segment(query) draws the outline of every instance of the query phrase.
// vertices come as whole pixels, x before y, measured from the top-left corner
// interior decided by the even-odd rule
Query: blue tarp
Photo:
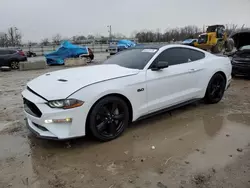
[[[125,40],[122,40],[118,41],[117,46],[119,47],[123,47],[127,48],[136,46],[136,43],[133,42],[129,40],[123,39]]]
[[[48,65],[56,65],[56,64],[60,65],[64,64],[64,60],[67,58],[72,58],[77,57],[82,54],[88,54],[88,49],[87,47],[83,47],[71,44],[69,41],[64,41],[61,45],[56,51],[45,55],[46,60]]]

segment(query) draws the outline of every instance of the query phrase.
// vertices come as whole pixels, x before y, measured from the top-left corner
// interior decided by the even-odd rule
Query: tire
[[[218,41],[216,45],[212,47],[211,52],[217,54],[217,53],[221,53],[223,49],[223,45],[221,41]]]
[[[7,66],[1,66],[0,69],[2,71],[11,71],[11,67]]]
[[[129,110],[127,105],[125,101],[118,97],[114,96],[107,96],[96,103],[91,110],[88,116],[88,127],[90,130],[92,134],[97,140],[105,142],[108,141],[112,140],[120,136],[124,131],[127,127],[129,123]]]
[[[223,97],[226,86],[226,80],[222,74],[221,73],[217,73],[215,74],[214,74],[212,78],[211,78],[207,87],[206,93],[204,99],[206,103],[210,104],[214,104],[220,102],[222,98]]]
[[[13,61],[11,61],[10,64],[11,69],[15,69],[13,70],[19,69],[19,62],[15,60]]]
[[[234,40],[230,38],[226,41],[225,46],[225,51],[228,52],[232,52],[234,47]]]

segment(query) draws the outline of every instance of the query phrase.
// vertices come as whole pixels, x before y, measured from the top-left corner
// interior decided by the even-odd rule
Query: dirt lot
[[[6,73],[0,72],[0,188],[6,188],[10,187],[19,188],[89,188],[93,187],[100,188],[159,188],[220,187],[229,188],[234,187],[241,188],[250,187],[250,98],[250,80],[238,79],[233,80],[232,85],[226,93],[224,99],[219,104],[207,105],[200,103],[193,104],[177,110],[135,123],[127,130],[123,136],[111,142],[105,143],[96,142],[89,138],[76,139],[70,142],[60,142],[41,140],[34,137],[26,128],[23,112],[22,102],[20,93],[27,81],[41,74],[58,68],[46,70],[22,72],[16,71]]]

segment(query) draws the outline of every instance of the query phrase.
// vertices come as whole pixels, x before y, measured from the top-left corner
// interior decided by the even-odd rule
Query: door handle
[[[190,73],[198,71],[200,69],[189,69],[189,71]]]
[[[190,74],[191,73],[196,71],[196,69],[189,69]]]

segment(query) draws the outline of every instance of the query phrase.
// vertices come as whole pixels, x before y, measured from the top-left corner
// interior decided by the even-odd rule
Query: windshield
[[[250,50],[250,45],[245,45],[247,46],[243,46],[238,50]]]
[[[106,64],[115,64],[124,67],[132,69],[143,69],[146,65],[148,62],[154,55],[158,50],[156,49],[128,49],[126,50],[121,52],[113,56],[112,56],[103,63]]]

